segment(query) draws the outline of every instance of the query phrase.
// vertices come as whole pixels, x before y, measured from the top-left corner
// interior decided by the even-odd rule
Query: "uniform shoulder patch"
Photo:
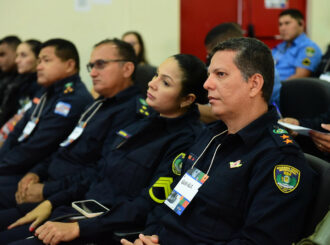
[[[279,190],[284,193],[288,193],[292,192],[298,187],[300,179],[300,172],[301,171],[296,168],[289,165],[276,165],[273,172],[274,178],[275,183]]]
[[[312,61],[308,58],[304,58],[302,62],[302,65],[306,66],[310,66],[311,62]]]
[[[60,101],[56,104],[54,112],[56,114],[58,114],[65,117],[69,114],[71,108],[71,104]]]
[[[180,154],[176,156],[172,163],[172,172],[176,175],[180,176],[181,174],[182,167],[183,161],[185,158],[186,154],[184,153],[180,153]]]
[[[277,145],[281,147],[281,146],[292,145],[296,145],[295,141],[293,140],[291,136],[288,132],[288,131],[276,125],[274,125],[272,129],[272,136],[274,140],[277,144]]]
[[[150,115],[149,106],[146,101],[142,98],[138,98],[137,105],[137,110],[136,110],[138,114],[141,114],[145,116],[149,116]]]
[[[172,191],[171,186],[173,179],[172,177],[160,177],[153,185],[149,190],[149,194],[151,199],[154,201],[158,203],[162,203],[165,201]]]
[[[313,57],[315,54],[315,49],[312,47],[306,47],[305,51],[307,56],[309,57]]]
[[[64,94],[71,93],[74,91],[73,84],[72,82],[69,82],[65,84],[64,87],[64,91],[63,92]]]

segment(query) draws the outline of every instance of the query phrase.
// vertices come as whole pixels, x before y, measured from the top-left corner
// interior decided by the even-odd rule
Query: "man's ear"
[[[123,66],[123,75],[126,79],[127,78],[131,77],[133,73],[135,68],[136,68],[132,62],[125,62]]]
[[[193,102],[194,104],[194,102],[196,98],[195,94],[189,93],[191,94],[189,94],[183,98],[180,104],[181,109],[182,108],[190,106]]]
[[[264,80],[262,75],[258,73],[253,74],[248,80],[250,91],[249,93],[250,97],[255,97],[260,91],[262,94],[262,89],[264,84]]]
[[[75,60],[71,59],[70,59],[66,61],[67,67],[67,72],[70,73],[76,72],[76,64]]]

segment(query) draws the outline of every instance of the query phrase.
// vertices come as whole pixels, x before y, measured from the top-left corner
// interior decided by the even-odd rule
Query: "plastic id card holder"
[[[192,168],[187,171],[176,186],[165,202],[166,205],[179,215],[183,214],[182,213],[190,203],[197,193],[199,188],[205,183],[209,176],[196,168]]]
[[[20,142],[24,140],[25,138],[30,137],[28,136],[32,133],[36,126],[39,120],[36,117],[35,119],[31,119],[26,125],[23,130],[23,132],[19,138],[18,137],[18,142]]]
[[[73,142],[80,137],[83,132],[85,127],[84,123],[79,123],[71,133],[66,140],[63,141],[60,145],[61,147],[65,147],[69,145]]]

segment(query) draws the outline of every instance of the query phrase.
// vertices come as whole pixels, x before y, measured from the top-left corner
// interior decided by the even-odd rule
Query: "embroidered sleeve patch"
[[[58,114],[65,117],[69,114],[71,107],[72,106],[68,103],[62,102],[61,101],[57,103],[54,111],[55,114]]]
[[[173,179],[172,177],[160,177],[149,190],[149,194],[151,199],[156,202],[158,203],[162,203],[165,201],[172,191],[171,186]]]
[[[289,165],[276,165],[274,168],[274,180],[276,185],[282,193],[289,193],[293,191],[298,187],[300,179],[300,171],[297,169]]]
[[[313,57],[315,53],[315,49],[312,47],[306,47],[306,51],[305,49],[306,53],[306,55],[309,57]]]
[[[172,170],[175,175],[179,175],[179,176],[181,175],[182,165],[184,159],[186,155],[185,153],[180,153],[180,154],[176,156],[172,163]]]
[[[305,66],[310,66],[311,62],[312,61],[308,58],[304,58],[306,59],[303,59],[302,64]]]

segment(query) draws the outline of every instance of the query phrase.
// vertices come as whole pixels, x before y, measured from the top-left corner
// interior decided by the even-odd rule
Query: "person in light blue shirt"
[[[281,81],[296,78],[310,76],[313,71],[315,71],[321,60],[322,52],[316,43],[315,43],[308,38],[304,32],[304,22],[302,13],[296,9],[287,9],[279,14],[279,31],[283,42],[277,45],[272,51],[276,67],[279,73]]]

